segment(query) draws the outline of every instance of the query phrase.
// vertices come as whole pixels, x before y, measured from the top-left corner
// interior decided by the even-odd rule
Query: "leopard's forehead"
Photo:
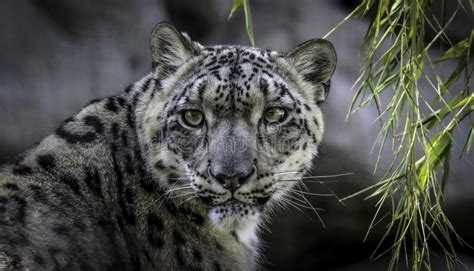
[[[278,52],[259,48],[239,46],[231,46],[219,45],[217,46],[210,46],[204,47],[202,53],[207,56],[203,64],[210,66],[221,65],[236,64],[240,64],[251,63],[263,67],[272,68],[274,62],[271,60],[276,57],[281,56]]]
[[[260,73],[271,74],[277,70],[278,66],[275,59],[282,56],[280,54],[274,51],[256,48],[237,46],[211,46],[205,48],[202,53],[203,57],[198,66],[200,71],[205,71],[211,74],[220,75],[217,77],[228,77],[227,80],[238,79],[244,79],[251,74],[258,74]]]
[[[290,92],[287,82],[282,76],[282,68],[278,61],[281,56],[278,52],[255,48],[236,46],[212,46],[203,48],[200,60],[196,63],[183,88],[177,95],[183,99],[179,99],[178,104],[200,104],[220,115],[227,114],[248,114],[254,107],[259,106],[263,103],[270,103],[276,99],[281,103],[293,106],[295,97]]]

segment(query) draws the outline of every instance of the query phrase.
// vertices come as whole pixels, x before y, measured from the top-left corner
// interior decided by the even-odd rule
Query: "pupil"
[[[189,119],[191,123],[195,124],[200,122],[200,114],[198,112],[194,111],[189,111],[187,112],[188,118]]]
[[[283,113],[281,110],[275,109],[271,109],[269,112],[268,116],[270,120],[277,121],[282,117]]]

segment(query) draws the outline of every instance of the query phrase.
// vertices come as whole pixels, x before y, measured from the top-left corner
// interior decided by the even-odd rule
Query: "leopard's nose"
[[[219,168],[213,168],[209,167],[208,169],[209,175],[213,180],[220,184],[223,188],[227,189],[232,192],[236,190],[251,179],[256,170],[255,164],[245,170],[233,171],[229,173],[224,171],[219,170]]]

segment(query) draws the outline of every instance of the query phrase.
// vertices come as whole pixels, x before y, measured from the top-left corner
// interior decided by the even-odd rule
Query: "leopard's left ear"
[[[162,22],[155,27],[151,35],[151,44],[153,63],[153,68],[157,69],[157,76],[162,77],[166,77],[174,73],[182,65],[186,63],[186,61],[199,54],[200,48],[198,44],[193,42],[187,35],[181,33],[174,27],[170,24]]]
[[[329,92],[330,81],[331,77],[335,70],[337,59],[335,50],[333,46],[329,41],[322,39],[313,39],[301,44],[287,54],[286,57],[290,64],[300,73],[304,80],[314,85],[316,90],[315,96],[317,104],[324,102]]]

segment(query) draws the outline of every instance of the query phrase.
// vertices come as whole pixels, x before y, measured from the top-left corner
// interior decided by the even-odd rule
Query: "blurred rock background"
[[[73,114],[92,99],[117,93],[150,70],[149,34],[158,21],[169,21],[203,44],[248,44],[242,13],[238,12],[231,20],[226,21],[232,0],[100,0],[1,0],[0,8],[0,163],[9,160],[55,129],[62,120]],[[375,108],[368,108],[344,121],[353,93],[350,89],[363,62],[360,46],[368,24],[366,19],[348,22],[329,37],[338,51],[338,64],[328,101],[323,107],[327,128],[320,156],[315,162],[313,174],[320,175],[353,172],[351,176],[322,180],[324,183],[307,183],[312,192],[335,194],[330,197],[308,196],[314,206],[325,210],[319,212],[326,226],[319,222],[315,214],[307,210],[299,211],[294,208],[278,212],[264,231],[264,268],[270,270],[386,270],[388,257],[373,262],[369,258],[384,231],[387,220],[382,221],[363,243],[364,236],[375,210],[375,201],[359,197],[340,203],[336,198],[347,196],[375,182],[381,176],[372,174],[376,153],[370,152],[378,131]],[[257,46],[285,52],[303,41],[324,35],[350,12],[357,2],[349,0],[288,1],[282,0],[250,0]],[[457,159],[456,152],[453,156],[452,175],[447,190],[446,209],[460,235],[470,244],[474,244],[474,215],[473,154],[466,159]],[[461,14],[447,31],[456,40],[467,37],[474,25],[474,18]],[[465,246],[457,246],[462,260],[468,270],[474,269],[474,250]],[[442,254],[433,256],[434,270],[445,270]],[[389,162],[390,150],[386,150],[380,174]],[[459,142],[463,142],[468,126],[459,130]],[[449,71],[454,67],[447,63],[445,69]]]

